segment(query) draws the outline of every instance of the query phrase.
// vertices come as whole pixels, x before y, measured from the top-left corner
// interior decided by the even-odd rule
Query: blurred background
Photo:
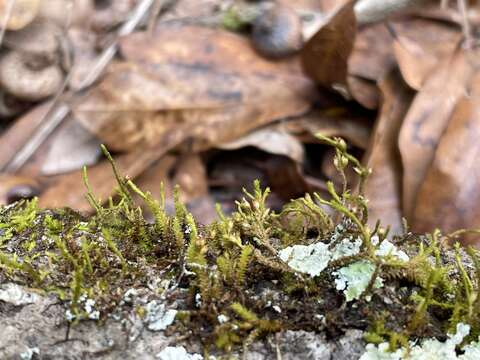
[[[114,157],[120,171],[142,188],[160,197],[160,182],[165,185],[167,208],[172,206],[173,186],[180,185],[183,200],[200,222],[207,223],[216,218],[215,203],[220,203],[226,213],[232,211],[244,188],[250,189],[255,178],[273,190],[268,205],[277,210],[291,199],[316,191],[326,196],[326,181],[342,184],[333,163],[334,150],[320,143],[315,134],[344,137],[351,152],[374,170],[364,190],[370,201],[372,225],[378,218],[395,233],[401,232],[404,217],[413,231],[430,231],[437,227],[447,231],[480,226],[480,167],[478,163],[480,127],[480,58],[477,47],[480,10],[477,1],[310,0],[282,1],[183,0],[0,0],[0,203],[5,204],[36,196],[43,207],[69,207],[87,213],[92,211],[86,200],[81,170],[86,164],[91,185],[96,196],[104,201],[115,195],[115,177],[99,146],[104,143]],[[356,188],[355,172],[349,168],[346,177],[353,192]],[[474,236],[463,241],[476,243]]]

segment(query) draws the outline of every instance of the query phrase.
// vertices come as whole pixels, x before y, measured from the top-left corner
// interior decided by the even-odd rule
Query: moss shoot
[[[0,283],[15,282],[46,293],[55,293],[65,305],[65,320],[74,324],[87,319],[102,321],[111,316],[120,307],[129,307],[128,297],[143,288],[151,286],[152,279],[161,279],[157,296],[167,305],[176,303],[175,319],[165,331],[201,340],[205,353],[226,353],[247,347],[252,341],[283,330],[300,330],[322,332],[333,338],[350,328],[365,330],[365,342],[377,344],[388,342],[391,351],[409,347],[409,341],[430,337],[443,340],[462,323],[472,327],[467,340],[476,340],[480,334],[480,253],[473,248],[463,249],[457,244],[450,246],[452,237],[437,231],[430,234],[415,235],[407,231],[401,236],[388,237],[388,228],[378,224],[373,230],[367,226],[368,214],[367,202],[362,193],[362,185],[370,172],[347,152],[344,140],[321,138],[336,149],[335,167],[342,175],[347,166],[353,166],[359,176],[359,192],[328,184],[330,199],[323,199],[317,194],[294,200],[277,214],[265,206],[269,191],[256,182],[253,193],[246,192],[232,216],[226,216],[218,208],[218,221],[206,226],[199,225],[179,200],[177,188],[174,214],[166,214],[164,198],[157,200],[120,175],[106,150],[118,182],[118,198],[104,206],[96,198],[85,173],[86,196],[95,210],[94,216],[86,217],[70,209],[41,210],[35,200],[18,202],[0,209]],[[154,215],[155,223],[148,223],[132,199],[133,194],[139,195]],[[139,316],[148,316],[148,308],[135,308]],[[325,212],[325,207],[333,208],[335,215]]]

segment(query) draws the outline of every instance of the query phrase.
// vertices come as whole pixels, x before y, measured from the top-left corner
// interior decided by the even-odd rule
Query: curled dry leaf
[[[7,22],[6,23],[6,30],[18,30],[23,28],[29,24],[37,15],[39,9],[40,1],[42,0],[0,0],[0,21],[2,25],[6,18]]]
[[[405,37],[399,37],[394,42],[393,46],[398,63],[404,78],[410,87],[416,90],[420,90],[426,78],[432,71],[438,63],[438,58],[434,55],[427,52],[420,45]]]
[[[349,90],[353,98],[360,104],[364,107],[368,109],[373,110],[378,108],[380,94],[377,86],[376,82],[352,75],[347,75],[347,82]]]
[[[290,134],[283,130],[278,125],[257,130],[243,137],[228,143],[219,144],[217,147],[221,149],[232,150],[248,146],[252,146],[272,154],[285,156],[290,158],[298,163],[302,163],[304,159],[304,148],[300,141]]]
[[[391,29],[395,38],[393,44],[394,53],[402,74],[409,86],[416,90],[420,90],[426,79],[434,70],[441,60],[450,56],[459,45],[462,36],[461,32],[456,29],[437,21],[421,19],[408,19],[402,22],[398,22],[392,25]]]
[[[203,148],[234,139],[274,120],[300,114],[310,107],[312,89],[310,81],[302,75],[298,65],[294,61],[270,62],[258,57],[245,38],[223,31],[193,26],[176,27],[172,26],[162,26],[154,34],[138,33],[124,38],[121,43],[121,51],[127,62],[112,64],[109,72],[74,109],[77,117],[85,127],[99,136],[112,150],[131,150],[141,144],[153,147],[164,143],[173,136],[180,142],[188,138],[193,139],[196,145]]]
[[[394,57],[391,46],[392,42],[392,38],[385,25],[381,23],[362,27],[357,32],[352,53],[348,60],[348,70],[347,83],[349,91],[352,97],[363,106],[368,109],[377,109],[379,104],[380,92],[376,82],[383,78],[390,70],[396,66]]]
[[[362,27],[357,31],[353,48],[351,55],[348,60],[348,74],[354,76],[373,81],[377,81],[383,78],[395,65],[395,58],[391,46],[393,39],[384,23],[374,24]]]
[[[295,136],[303,143],[317,143],[318,141],[315,135],[318,133],[328,137],[337,136],[344,138],[351,144],[359,148],[364,149],[368,147],[371,130],[371,123],[369,119],[365,117],[353,114],[342,108],[333,108],[333,109],[321,111],[319,110],[312,111],[307,114],[296,119],[291,120],[281,124],[281,129],[290,133]]]
[[[401,234],[402,228],[402,195],[401,191],[402,173],[401,159],[397,141],[402,123],[412,101],[414,94],[403,81],[398,71],[394,70],[379,84],[383,95],[381,110],[374,129],[370,145],[365,156],[365,164],[373,170],[365,185],[365,195],[369,200],[369,222],[372,227],[380,219],[383,226],[391,226],[391,235]]]
[[[348,71],[348,59],[353,49],[356,32],[356,22],[353,8],[354,4],[352,0],[339,7],[329,15],[324,24],[317,32],[304,46],[301,53],[302,64],[305,72],[319,84],[327,88],[336,87],[347,87],[346,79]]]
[[[405,118],[400,134],[399,143],[404,171],[403,186],[403,204],[404,214],[408,220],[412,219],[418,192],[425,178],[427,172],[434,158],[440,137],[447,127],[456,104],[464,95],[472,82],[472,78],[475,73],[479,63],[478,51],[466,51],[460,50],[443,60],[434,73],[429,76],[421,90],[416,96]]]
[[[414,216],[413,228],[417,231],[431,231],[435,228],[439,228],[448,233],[462,228],[471,229],[480,227],[480,194],[478,190],[480,185],[480,167],[478,163],[480,156],[480,144],[478,140],[480,133],[480,124],[478,120],[480,116],[480,90],[479,86],[480,74],[477,73],[473,82],[472,93],[463,96],[457,103],[444,134],[439,140],[438,146],[433,161],[419,190]],[[469,240],[479,245],[477,235]]]

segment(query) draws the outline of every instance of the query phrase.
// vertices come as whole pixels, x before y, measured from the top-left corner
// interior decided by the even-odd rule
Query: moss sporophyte
[[[292,201],[280,212],[273,212],[265,205],[269,192],[256,181],[252,193],[245,191],[245,197],[237,202],[237,210],[227,217],[218,206],[218,220],[207,226],[199,225],[181,202],[175,189],[175,214],[166,213],[164,198],[157,200],[120,175],[108,151],[103,147],[118,182],[117,197],[104,206],[90,187],[86,169],[84,177],[88,199],[96,213],[88,217],[68,209],[39,210],[36,200],[18,202],[0,209],[0,283],[15,283],[56,295],[65,305],[65,320],[73,326],[86,319],[102,322],[118,315],[118,308],[130,308],[143,318],[149,331],[168,331],[201,340],[206,355],[212,351],[228,353],[237,348],[246,348],[255,340],[283,330],[301,330],[339,334],[350,328],[363,329],[367,346],[364,359],[399,359],[436,350],[455,354],[462,344],[466,355],[477,351],[480,332],[480,254],[476,249],[447,244],[451,237],[437,230],[431,234],[415,235],[406,231],[402,236],[389,236],[388,229],[378,224],[373,230],[367,226],[368,208],[362,190],[370,172],[348,153],[344,140],[318,137],[336,151],[334,164],[344,180],[347,166],[353,166],[359,177],[358,191],[347,190],[346,181],[340,187],[328,182],[329,199],[313,194]],[[145,288],[154,289],[156,297],[142,307],[133,300]],[[154,216],[153,224],[146,221],[139,206],[133,202],[133,194],[139,195]],[[334,210],[335,214],[324,212],[326,206]]]

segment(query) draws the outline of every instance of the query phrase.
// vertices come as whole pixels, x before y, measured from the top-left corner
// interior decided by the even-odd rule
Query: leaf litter
[[[182,186],[182,201],[205,225],[217,219],[216,202],[228,213],[232,212],[243,187],[253,190],[250,183],[257,178],[274,190],[268,204],[280,210],[290,199],[317,192],[328,196],[327,182],[331,179],[338,190],[344,179],[335,172],[339,164],[332,165],[336,152],[320,143],[315,134],[344,137],[348,148],[374,171],[363,187],[369,202],[369,226],[375,230],[377,220],[390,227],[390,238],[407,230],[415,232],[451,231],[478,227],[477,114],[478,43],[465,42],[466,29],[480,26],[479,5],[471,2],[463,15],[452,0],[445,7],[434,1],[422,6],[367,14],[369,0],[354,1],[280,2],[289,17],[298,17],[303,28],[285,26],[285,30],[302,32],[303,47],[274,60],[262,56],[252,44],[255,23],[278,5],[228,1],[204,0],[194,5],[189,0],[161,1],[150,9],[133,33],[118,37],[117,31],[142,1],[113,2],[104,6],[95,1],[69,1],[41,2],[17,0],[6,24],[7,29],[1,45],[4,56],[19,59],[15,69],[28,69],[18,76],[19,84],[53,66],[64,83],[53,95],[44,89],[27,96],[10,86],[7,78],[0,80],[0,168],[0,200],[3,206],[19,199],[37,196],[40,205],[47,208],[68,207],[87,213],[93,212],[82,188],[82,166],[90,165],[89,180],[102,204],[115,200],[117,181],[97,146],[102,142],[112,151],[119,171],[153,194],[164,194],[166,207],[174,212],[175,184]],[[34,141],[45,119],[52,115],[47,110],[60,98],[66,101],[70,112],[19,169],[7,171],[19,152]],[[308,253],[319,255],[313,244],[297,244],[296,252],[304,257],[291,267],[318,275],[322,266],[333,260],[328,256],[311,261],[315,270],[308,268]],[[81,84],[101,55],[113,43],[118,44],[116,56],[107,64],[104,72],[85,90]],[[478,234],[459,230],[453,238],[478,246]],[[337,279],[348,292],[350,274],[338,270]],[[353,173],[345,172],[349,186],[357,190]],[[141,204],[147,219],[155,219],[146,205]],[[57,14],[72,13],[70,23]],[[0,13],[8,11],[6,2],[0,2]],[[48,46],[37,47],[40,35]],[[136,193],[134,197],[140,205],[142,197]],[[28,12],[18,11],[28,3]],[[364,291],[348,295],[354,298]]]

